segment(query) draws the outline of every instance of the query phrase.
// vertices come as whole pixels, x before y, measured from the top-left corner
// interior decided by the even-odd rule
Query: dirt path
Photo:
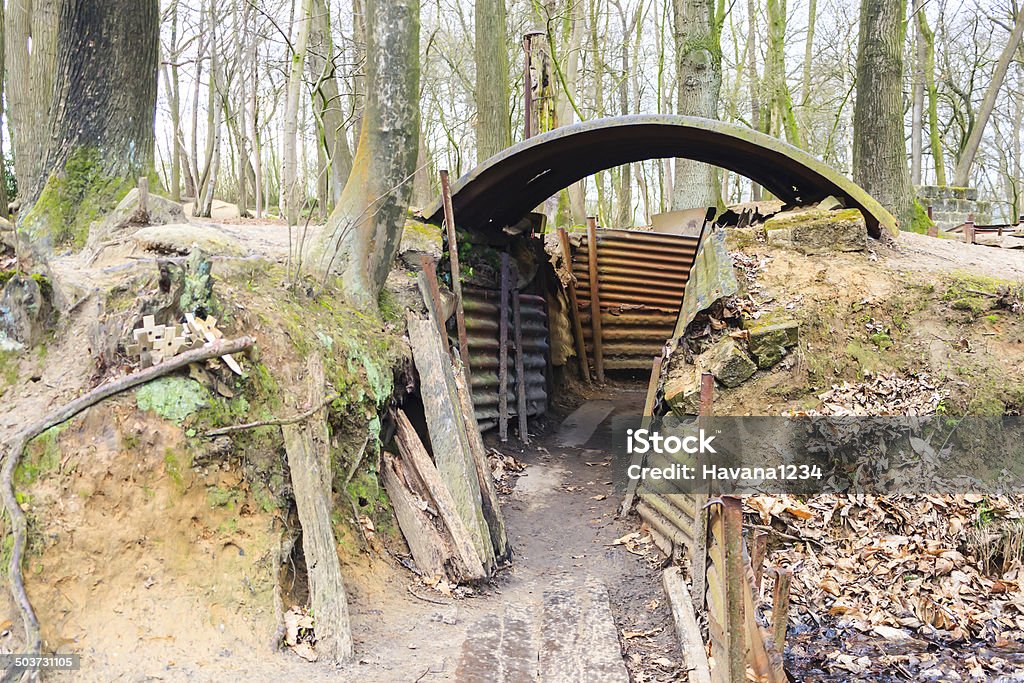
[[[909,270],[929,272],[944,272],[965,271],[1006,280],[1024,280],[1024,249],[1003,249],[969,244],[953,239],[941,239],[913,233],[901,233],[894,249],[883,258],[883,262],[894,270]]]

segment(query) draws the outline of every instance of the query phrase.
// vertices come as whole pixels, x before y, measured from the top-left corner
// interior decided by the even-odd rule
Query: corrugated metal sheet
[[[471,387],[476,417],[483,431],[497,425],[499,396],[499,351],[500,291],[468,286],[463,289],[464,308],[470,355]],[[519,293],[524,355],[524,369],[528,416],[542,415],[547,409],[546,379],[545,374],[549,349],[546,307],[543,297]],[[507,364],[508,381],[507,392],[507,404],[510,417],[517,414],[515,354],[510,348]],[[510,341],[513,321],[510,306],[509,319]]]
[[[660,354],[663,345],[672,335],[698,246],[698,238],[674,234],[606,229],[599,229],[597,233],[598,295],[600,301],[604,364],[606,369],[650,369],[652,357]],[[589,357],[593,358],[593,341],[590,284],[588,261],[588,241],[585,236],[573,256],[573,272],[576,277],[579,314],[583,327]]]

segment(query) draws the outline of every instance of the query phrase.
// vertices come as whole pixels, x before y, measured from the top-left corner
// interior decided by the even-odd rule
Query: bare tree
[[[508,82],[509,60],[506,39],[507,33],[505,0],[475,0],[475,37],[474,48],[476,72],[475,90],[477,143],[477,159],[478,163],[496,154],[511,144],[509,109],[509,86]]]
[[[282,145],[282,182],[281,193],[283,213],[289,225],[297,225],[304,194],[298,180],[298,128],[300,97],[306,53],[309,41],[312,11],[312,0],[301,0],[301,7],[295,19],[295,38],[291,57],[285,107],[283,115],[284,134]]]
[[[862,0],[857,59],[857,91],[854,113],[853,152],[853,179],[889,209],[905,229],[911,226],[914,200],[908,169],[904,139],[902,85],[906,5],[905,0]]]

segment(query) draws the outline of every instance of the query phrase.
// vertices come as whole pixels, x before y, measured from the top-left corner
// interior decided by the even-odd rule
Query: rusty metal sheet
[[[710,163],[754,180],[786,203],[812,203],[831,195],[844,198],[847,205],[863,211],[869,233],[877,238],[884,228],[895,234],[897,220],[863,189],[816,158],[782,141],[738,125],[702,118],[668,115],[635,115],[597,119],[562,127],[518,143],[480,164],[452,185],[452,200],[456,222],[468,228],[498,234],[505,226],[515,225],[538,205],[562,189],[601,170],[648,159],[680,157]],[[422,214],[439,224],[443,213],[442,201],[436,200]]]

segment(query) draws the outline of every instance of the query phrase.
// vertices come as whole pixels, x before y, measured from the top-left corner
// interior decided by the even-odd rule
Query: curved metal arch
[[[804,151],[748,128],[709,119],[670,115],[635,115],[592,120],[560,128],[519,143],[484,161],[452,184],[452,201],[457,223],[475,230],[497,230],[517,223],[543,201],[573,183],[602,170],[647,159],[681,157],[712,164],[750,178],[787,203],[812,203],[831,195],[846,198],[848,207],[861,209],[871,236],[880,237],[882,226],[895,234],[898,224],[894,217],[862,188]],[[429,220],[440,222],[444,216],[440,198],[422,212]]]

